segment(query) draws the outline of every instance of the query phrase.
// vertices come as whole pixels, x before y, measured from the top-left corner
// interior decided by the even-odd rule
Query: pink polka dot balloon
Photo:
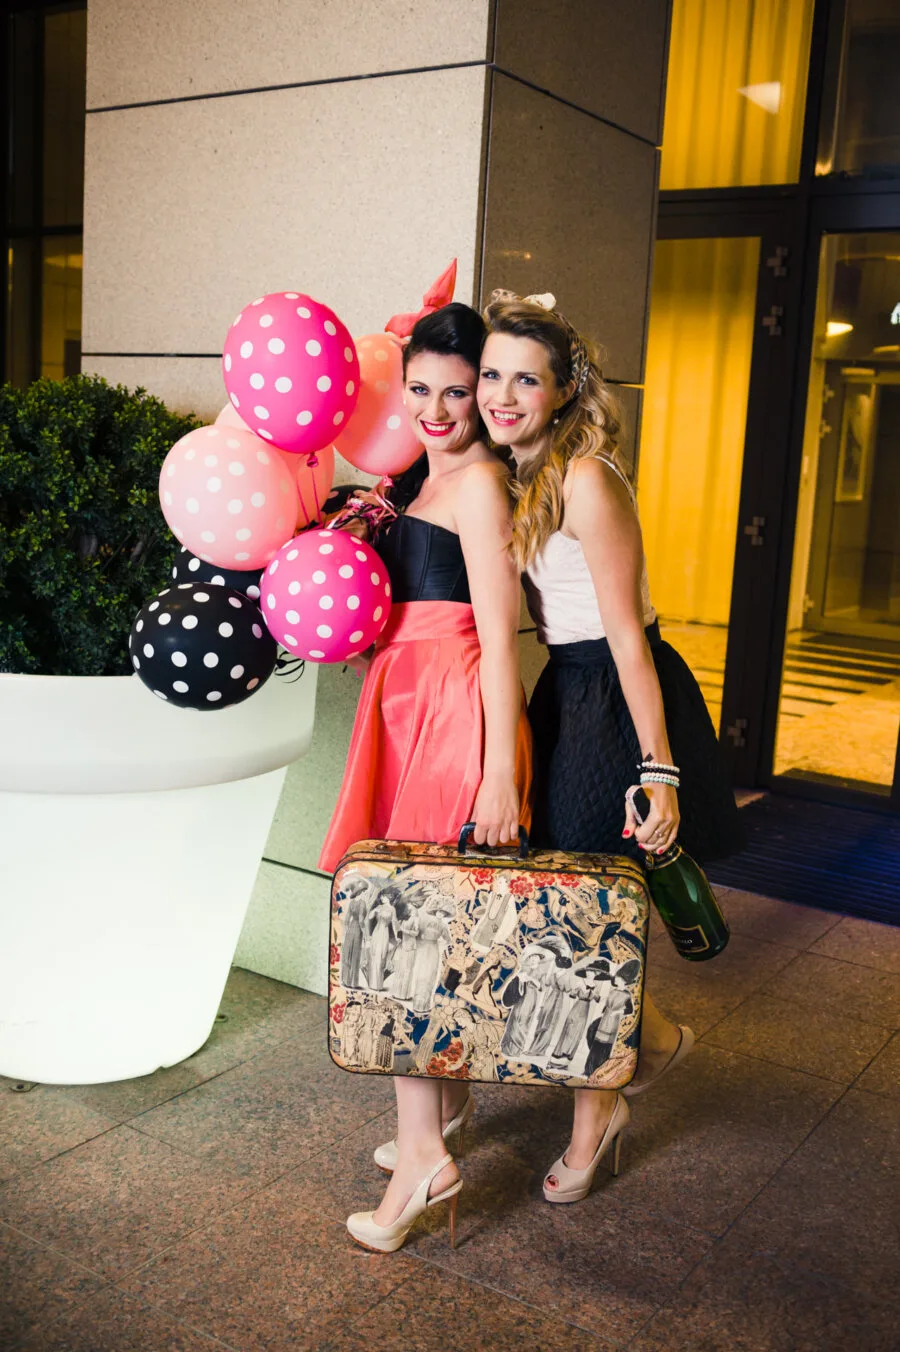
[[[258,436],[289,453],[311,453],[325,448],[354,412],[359,392],[359,364],[354,344],[346,327],[329,307],[301,293],[289,292],[265,295],[243,309],[230,328],[223,352],[223,377],[232,404],[249,428]]]
[[[283,456],[248,431],[221,425],[199,428],[187,434],[168,453],[160,473],[159,494],[163,514],[176,539],[205,562],[232,569],[247,570],[264,567],[288,537],[294,532],[299,510],[297,484]]]
[[[336,448],[347,461],[359,470],[378,476],[401,473],[421,455],[421,448],[412,430],[403,402],[402,346],[399,339],[390,333],[367,335],[356,341],[360,365],[360,385],[359,398],[352,420],[336,441]]]
[[[317,662],[342,662],[371,646],[384,627],[391,607],[389,578],[384,565],[372,547],[344,531],[313,530],[298,536],[280,549],[268,565],[261,582],[260,606],[270,631],[282,645],[297,656]]]

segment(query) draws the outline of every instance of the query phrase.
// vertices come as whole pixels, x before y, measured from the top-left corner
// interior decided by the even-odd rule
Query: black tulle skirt
[[[534,737],[536,795],[533,832],[535,845],[577,852],[625,853],[640,859],[642,853],[632,840],[623,840],[625,791],[639,780],[642,755],[607,639],[548,646],[549,660],[538,681],[528,710]],[[678,839],[687,852],[701,864],[741,850],[745,839],[714,729],[697,681],[677,651],[661,638],[657,623],[646,629],[662,692],[666,722],[674,762],[679,766],[681,783],[678,793],[681,822]]]

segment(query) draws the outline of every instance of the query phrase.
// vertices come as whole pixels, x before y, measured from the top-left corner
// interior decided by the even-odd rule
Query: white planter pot
[[[311,664],[297,683],[273,676],[256,695],[234,708],[200,713],[182,710],[154,698],[135,677],[86,678],[0,675],[0,1075],[44,1083],[96,1083],[140,1076],[188,1057],[205,1042],[211,1031],[288,763],[305,753],[311,741],[317,670]]]

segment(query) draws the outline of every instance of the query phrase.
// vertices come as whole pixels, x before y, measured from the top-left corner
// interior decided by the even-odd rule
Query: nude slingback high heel
[[[434,1179],[445,1167],[453,1162],[452,1157],[447,1153],[419,1183],[397,1220],[384,1227],[374,1221],[372,1211],[354,1213],[346,1220],[347,1229],[354,1240],[364,1248],[385,1253],[394,1252],[402,1247],[413,1224],[429,1208],[445,1201],[449,1203],[450,1246],[456,1248],[456,1212],[458,1196],[462,1188],[462,1179],[458,1179],[448,1188],[433,1197],[429,1197],[429,1189]]]
[[[560,1157],[551,1167],[544,1179],[543,1194],[546,1201],[554,1204],[579,1202],[584,1199],[590,1192],[599,1161],[608,1150],[612,1149],[610,1168],[613,1176],[618,1176],[621,1133],[630,1121],[629,1108],[621,1093],[617,1093],[614,1109],[591,1163],[584,1170],[575,1170],[566,1165],[564,1156]],[[553,1190],[547,1186],[547,1179],[555,1175],[559,1186]]]
[[[475,1107],[473,1096],[470,1091],[460,1110],[442,1130],[442,1135],[445,1142],[449,1144],[452,1137],[457,1134],[456,1154],[462,1153],[465,1130],[474,1113]],[[398,1150],[396,1138],[377,1147],[372,1154],[377,1167],[386,1173],[392,1173],[396,1166]]]

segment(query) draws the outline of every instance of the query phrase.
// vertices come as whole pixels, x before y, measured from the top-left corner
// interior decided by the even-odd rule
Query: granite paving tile
[[[403,1253],[377,1256],[354,1245],[343,1226],[298,1208],[294,1196],[275,1183],[175,1246],[126,1280],[123,1286],[179,1320],[245,1352],[291,1352],[320,1345],[333,1335],[335,1323],[360,1319],[406,1279],[423,1272],[422,1266]]]
[[[98,1296],[50,1324],[36,1330],[16,1348],[16,1352],[215,1352],[219,1349],[240,1352],[198,1331],[179,1324],[146,1303],[113,1288],[108,1288]]]
[[[738,1009],[720,1022],[704,1037],[707,1044],[754,1056],[847,1085],[862,1072],[891,1036],[890,1030],[856,1020],[851,1021],[823,1011],[813,1011],[769,995],[758,994],[748,998]]]
[[[198,1159],[122,1125],[112,1131],[30,1171],[0,1187],[0,1219],[110,1279],[148,1260],[152,1254],[229,1206],[247,1191],[247,1186],[230,1171]]]
[[[205,1160],[215,1161],[262,1185],[353,1132],[361,1124],[385,1112],[393,1103],[393,1085],[388,1077],[350,1075],[334,1066],[325,1048],[324,1035],[312,1041],[301,1039],[289,1042],[133,1119],[134,1127]]]
[[[733,1237],[748,1246],[764,1247],[782,1266],[806,1270],[865,1293],[895,1293],[900,1269],[900,1169],[900,1115],[891,1099],[850,1089],[741,1216],[733,1228]]]
[[[525,1347],[545,1352],[615,1352],[615,1344],[541,1312],[529,1304],[512,1299],[494,1290],[424,1266],[361,1321],[350,1326],[348,1335],[365,1335],[369,1347],[380,1352],[445,1352],[449,1345],[462,1351],[519,1352]],[[339,1352],[333,1343],[328,1352]]]
[[[226,1020],[216,1022],[205,1046],[177,1065],[137,1079],[93,1086],[77,1086],[66,1089],[67,1097],[123,1122],[287,1041],[302,1037],[322,1037],[327,1008],[325,1000],[289,985],[233,967],[219,1008]]]
[[[688,1024],[700,1037],[793,959],[795,952],[783,946],[735,935],[724,952],[709,962],[689,962],[679,956],[667,935],[652,938],[648,946],[647,989],[663,1012],[676,1022]]]
[[[428,1214],[415,1235],[412,1251],[457,1277],[477,1281],[614,1342],[630,1338],[666,1299],[674,1295],[680,1282],[711,1247],[712,1238],[661,1216],[641,1224],[629,1207],[620,1204],[620,1185],[601,1164],[593,1194],[583,1203],[567,1206],[546,1204],[540,1190],[543,1176],[555,1153],[546,1141],[535,1139],[515,1145],[502,1138],[494,1138],[463,1160],[457,1249],[450,1249],[444,1216]]]
[[[849,1021],[858,1019],[869,1023],[894,1029],[900,1028],[900,975],[864,967],[813,953],[801,953],[785,968],[765,982],[764,990],[774,996],[832,1014],[837,1011]]]
[[[832,929],[814,944],[811,951],[826,956],[900,975],[900,927],[856,918],[845,917]]]
[[[102,1289],[106,1284],[101,1277],[13,1228],[0,1224],[0,1347],[8,1350],[17,1346],[20,1340]]]
[[[733,935],[755,938],[797,949],[806,949],[842,922],[840,916],[834,913],[762,896],[737,889],[716,889],[719,900]]]
[[[900,1098],[900,1034],[895,1034],[893,1038],[873,1060],[871,1064],[857,1081],[855,1087],[872,1092]]]
[[[616,1198],[649,1213],[665,1215],[720,1236],[827,1112],[843,1089],[838,1083],[701,1044],[664,1083],[632,1103],[632,1125],[622,1148],[623,1170],[616,1186]]]
[[[725,1241],[695,1269],[676,1298],[653,1318],[630,1346],[636,1352],[757,1352],[896,1352],[899,1306],[894,1300],[882,1300],[873,1292],[862,1293],[780,1265],[768,1253]]]
[[[65,1091],[56,1086],[38,1085],[25,1093],[13,1092],[14,1080],[0,1076],[0,1183],[9,1178],[110,1130],[116,1125],[115,1119],[95,1109],[69,1100]]]

